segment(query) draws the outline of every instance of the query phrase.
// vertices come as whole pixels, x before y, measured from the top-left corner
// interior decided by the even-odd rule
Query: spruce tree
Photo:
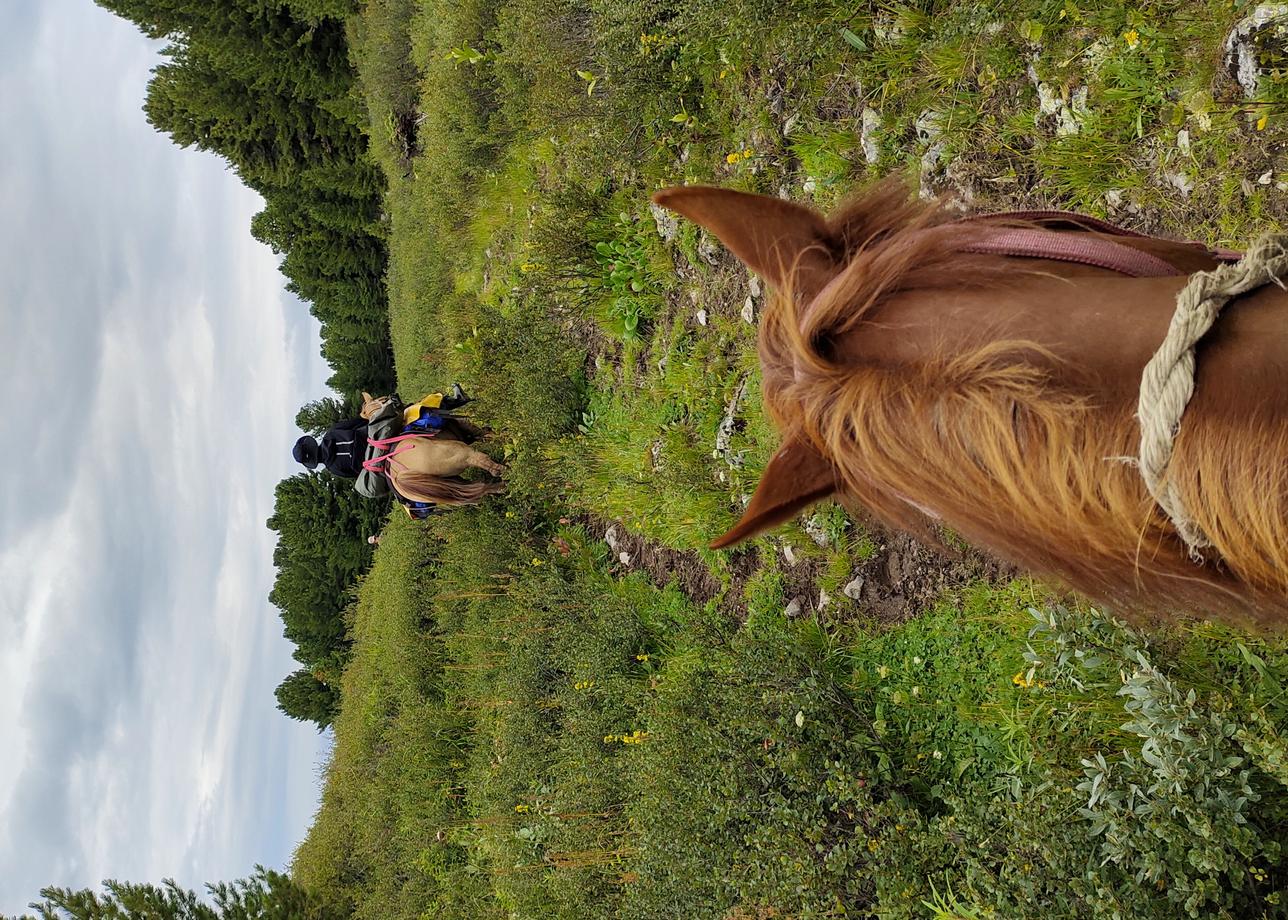
[[[258,866],[252,877],[231,882],[206,885],[210,902],[202,901],[194,891],[180,887],[170,878],[158,885],[106,880],[102,894],[89,889],[75,890],[50,886],[40,892],[41,901],[29,905],[37,913],[14,920],[138,920],[341,920],[343,914],[330,908],[319,898],[310,894],[281,873]]]

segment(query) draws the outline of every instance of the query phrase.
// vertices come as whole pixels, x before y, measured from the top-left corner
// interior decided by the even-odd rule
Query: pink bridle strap
[[[1150,239],[1147,235],[1111,224],[1105,221],[1077,213],[1055,210],[1033,210],[977,214],[963,217],[947,226],[975,225],[992,221],[1022,222],[1055,225],[1051,227],[996,227],[989,233],[989,228],[971,227],[970,238],[958,243],[958,250],[965,252],[1071,262],[1096,266],[1131,277],[1167,277],[1187,274],[1160,258],[1104,237]],[[817,305],[845,276],[839,272],[807,305],[800,319],[801,329],[806,328]],[[1224,249],[1211,249],[1198,241],[1182,244],[1195,247],[1224,262],[1235,262],[1242,258],[1242,253]]]
[[[388,467],[392,465],[402,469],[406,469],[405,465],[394,459],[397,455],[413,448],[414,444],[403,444],[394,448],[402,442],[420,438],[433,437],[435,433],[427,432],[416,432],[418,433],[405,434],[383,439],[368,438],[367,444],[386,449],[395,448],[388,453],[370,460],[364,460],[362,465],[365,470],[378,473],[383,472],[388,476]]]
[[[1181,275],[1186,273],[1157,256],[1106,239],[1042,229],[1013,228],[1001,229],[959,246],[960,251],[965,252],[1051,260],[1095,266],[1135,278]]]
[[[1163,277],[1187,274],[1159,257],[1132,247],[1086,233],[1072,234],[1046,228],[998,227],[996,233],[973,240],[959,247],[964,252],[1043,259],[1091,265],[1132,277]],[[989,221],[1021,221],[1045,224],[1062,224],[1066,229],[1089,231],[1106,235],[1148,240],[1146,235],[1086,215],[1056,210],[1034,210],[972,215],[955,222],[961,224]],[[1183,244],[1208,252],[1220,261],[1237,261],[1243,254],[1228,250],[1211,250],[1203,243],[1190,241]]]

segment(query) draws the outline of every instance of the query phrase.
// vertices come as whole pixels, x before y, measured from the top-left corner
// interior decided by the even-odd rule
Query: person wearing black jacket
[[[339,421],[323,434],[320,440],[306,435],[297,441],[293,450],[293,458],[310,470],[315,470],[320,463],[332,475],[348,479],[357,479],[361,472],[367,444],[367,421],[361,417]],[[458,384],[454,384],[450,396],[444,397],[439,408],[446,410],[458,408],[470,401]]]
[[[331,475],[349,479],[356,479],[361,471],[366,449],[367,435],[367,423],[363,418],[341,420],[321,436],[320,441],[310,436],[301,437],[296,443],[293,452],[294,458],[310,470],[316,469],[320,462]]]

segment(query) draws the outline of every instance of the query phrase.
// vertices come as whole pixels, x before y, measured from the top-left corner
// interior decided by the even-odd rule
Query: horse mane
[[[393,484],[402,495],[414,501],[457,506],[477,503],[486,496],[504,492],[504,484],[479,481],[470,482],[456,477],[439,477],[408,470],[399,470],[393,474]]]
[[[1191,611],[1265,620],[1288,616],[1288,509],[1286,502],[1288,430],[1269,431],[1249,445],[1218,419],[1188,416],[1178,439],[1171,473],[1192,516],[1213,539],[1216,561],[1197,564],[1147,491],[1135,467],[1118,459],[1135,454],[1139,435],[1133,405],[1104,405],[1069,383],[1077,375],[1032,341],[1000,341],[933,358],[919,365],[882,366],[843,360],[834,354],[835,341],[856,331],[893,295],[919,290],[948,290],[977,285],[1004,286],[1028,272],[1006,258],[962,253],[957,246],[972,225],[953,225],[941,205],[914,200],[900,182],[886,182],[847,204],[828,220],[836,278],[812,300],[781,289],[765,314],[760,341],[767,411],[783,433],[806,438],[834,464],[846,501],[858,503],[886,525],[934,538],[934,524],[920,509],[930,509],[960,536],[1128,615],[1145,616]]]

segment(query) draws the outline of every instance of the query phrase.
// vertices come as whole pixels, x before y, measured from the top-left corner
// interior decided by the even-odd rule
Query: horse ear
[[[813,209],[777,198],[706,186],[686,186],[661,190],[653,196],[654,203],[681,214],[716,235],[733,254],[780,291],[792,283],[808,298],[820,291],[836,270],[832,257],[834,239],[823,216]]]
[[[710,544],[711,548],[718,549],[734,545],[755,536],[792,518],[807,507],[834,494],[838,490],[837,478],[832,466],[807,440],[797,436],[789,439],[776,453],[767,466],[755,493],[742,517],[732,529]]]

